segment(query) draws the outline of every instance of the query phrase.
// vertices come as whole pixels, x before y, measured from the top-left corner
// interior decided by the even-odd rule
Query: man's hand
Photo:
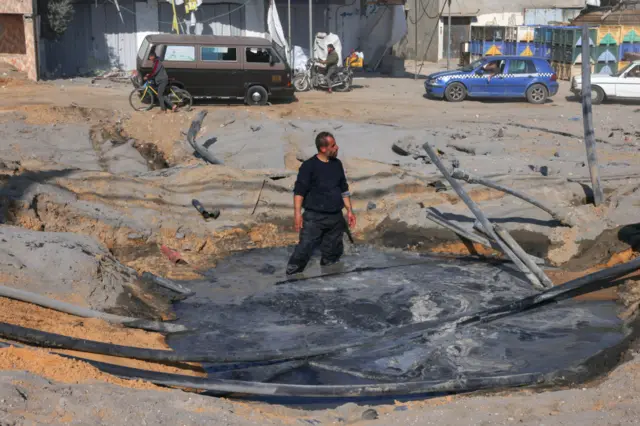
[[[356,224],[356,217],[351,210],[347,212],[347,217],[349,228],[355,228]]]
[[[299,232],[303,227],[303,221],[302,214],[298,212],[294,214],[294,228],[296,232]]]

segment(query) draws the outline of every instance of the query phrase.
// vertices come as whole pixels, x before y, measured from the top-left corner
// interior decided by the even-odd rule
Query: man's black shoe
[[[320,264],[322,266],[330,266],[335,264],[339,262],[340,260],[340,259],[329,261],[325,259],[321,259]]]
[[[303,272],[305,268],[298,265],[292,264],[288,264],[286,270],[286,275],[291,275]]]

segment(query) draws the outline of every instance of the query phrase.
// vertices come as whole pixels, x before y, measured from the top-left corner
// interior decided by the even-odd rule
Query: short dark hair
[[[335,49],[335,48],[333,44],[328,44],[327,46],[328,48],[332,48]]]
[[[152,56],[157,58],[158,57],[155,51],[151,51],[148,56],[149,57],[151,57]]]
[[[329,144],[328,139],[331,138],[335,140],[334,136],[329,132],[324,131],[317,134],[315,141],[315,144],[318,151],[320,151],[321,148],[325,147]]]

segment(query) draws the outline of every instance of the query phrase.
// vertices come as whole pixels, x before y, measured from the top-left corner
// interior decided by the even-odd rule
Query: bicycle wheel
[[[190,111],[193,103],[193,99],[191,95],[187,90],[176,87],[171,87],[171,99],[173,103],[186,110],[186,111]]]
[[[146,90],[134,89],[129,96],[129,100],[130,104],[134,110],[139,111],[146,111],[150,110],[153,106],[155,102],[155,97],[151,90],[147,88]]]

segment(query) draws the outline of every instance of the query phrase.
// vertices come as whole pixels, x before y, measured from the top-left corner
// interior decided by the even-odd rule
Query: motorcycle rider
[[[319,62],[326,65],[326,75],[328,87],[328,93],[332,93],[333,78],[337,72],[337,67],[340,60],[333,44],[328,44],[327,48],[328,52],[328,55],[326,60]]]

